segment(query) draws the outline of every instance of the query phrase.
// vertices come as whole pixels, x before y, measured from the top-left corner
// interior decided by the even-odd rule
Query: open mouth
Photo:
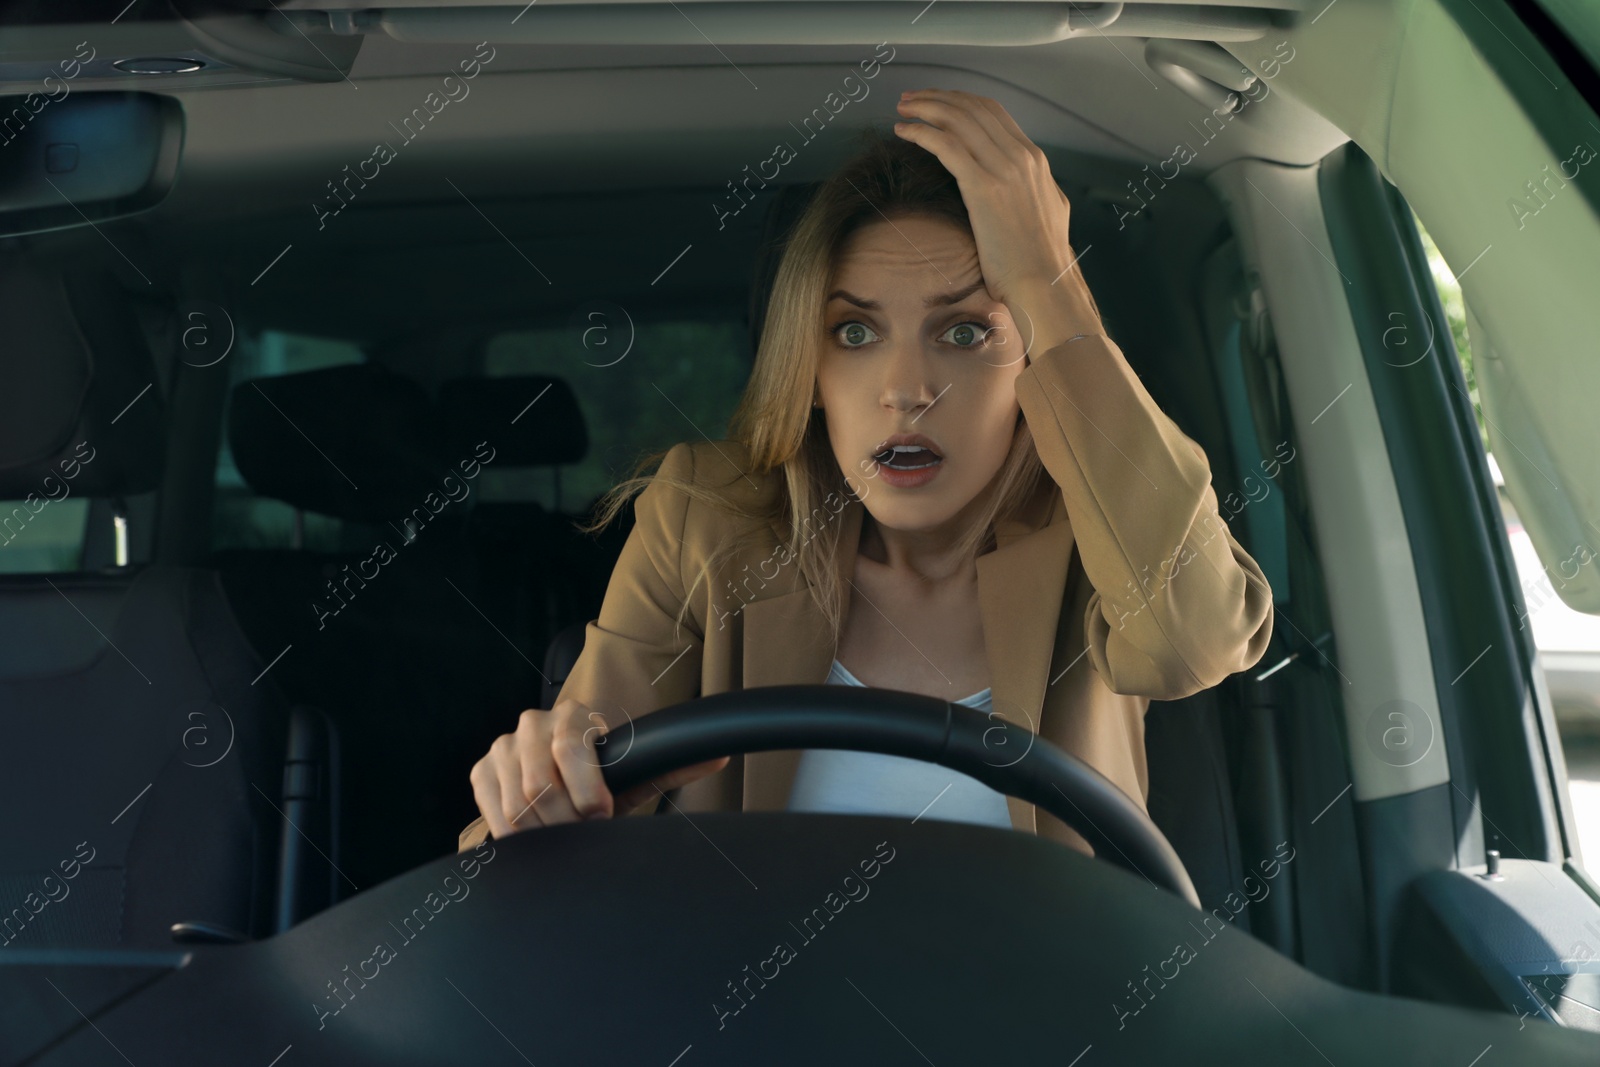
[[[942,455],[923,445],[907,444],[909,445],[891,445],[874,454],[873,458],[880,465],[895,470],[910,471],[930,467],[942,462]]]

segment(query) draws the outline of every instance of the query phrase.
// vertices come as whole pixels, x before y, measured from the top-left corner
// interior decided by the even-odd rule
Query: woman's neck
[[[962,528],[949,524],[930,530],[908,531],[883,527],[868,514],[863,517],[858,554],[893,571],[928,581],[938,581],[958,575],[974,566],[971,558],[958,552]]]

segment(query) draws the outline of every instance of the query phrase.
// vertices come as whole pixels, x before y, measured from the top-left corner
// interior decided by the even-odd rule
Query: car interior
[[[1418,233],[1424,223],[1466,294],[1477,390],[1506,489],[1547,564],[1600,534],[1600,454],[1592,446],[1600,167],[1572,168],[1574,140],[1600,146],[1600,34],[1592,18],[1556,2],[873,3],[521,3],[137,2],[10,5],[0,23],[0,713],[1,1063],[65,1062],[92,1027],[167,965],[78,985],[70,1007],[50,991],[51,961],[265,942],[447,855],[477,811],[467,773],[523,709],[552,706],[629,533],[630,512],[597,536],[577,528],[640,457],[681,440],[718,440],[749,375],[785,234],[813,191],[906,88],[945,87],[994,97],[1041,148],[1072,206],[1073,242],[1111,337],[1160,406],[1207,454],[1224,519],[1272,583],[1276,630],[1256,667],[1147,713],[1148,815],[1181,859],[1203,908],[1310,974],[1344,988],[1600,1032],[1600,891],[1580,855],[1559,742],[1477,424]],[[1236,908],[1250,873],[1284,841],[1295,851],[1268,893]],[[1600,614],[1600,579],[1588,565],[1560,593],[1574,609]],[[12,911],[56,872],[74,899]],[[1548,165],[1568,180],[1540,201],[1521,191]],[[1506,218],[1519,195],[1546,217]],[[793,157],[771,176],[775,142]]]

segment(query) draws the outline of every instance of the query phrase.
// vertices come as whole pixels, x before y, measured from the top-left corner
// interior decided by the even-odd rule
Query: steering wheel
[[[1027,800],[1070,825],[1094,847],[1095,854],[1200,907],[1199,897],[1177,853],[1155,824],[1119,787],[1086,763],[1029,730],[959,704],[897,690],[826,685],[762,686],[706,696],[660,709],[604,736],[597,748],[603,778],[614,796],[679,768],[720,757],[759,751],[825,748],[888,754],[933,762],[972,777],[1000,793]]]

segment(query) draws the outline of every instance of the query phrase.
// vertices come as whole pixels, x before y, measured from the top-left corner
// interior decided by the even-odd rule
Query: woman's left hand
[[[955,90],[925,89],[908,92],[897,105],[902,116],[923,121],[895,123],[895,133],[933,153],[956,179],[966,205],[986,288],[993,299],[1011,306],[1028,291],[1050,286],[1074,262],[1068,239],[1070,203],[1051,175],[1048,160],[999,103],[990,98]]]

